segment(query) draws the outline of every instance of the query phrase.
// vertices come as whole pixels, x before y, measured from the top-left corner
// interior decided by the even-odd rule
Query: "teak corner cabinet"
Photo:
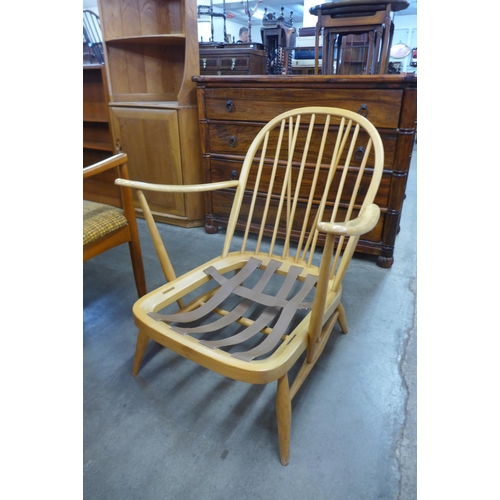
[[[115,152],[125,152],[128,156],[130,177],[135,180],[155,183],[176,184],[189,184],[202,182],[201,153],[196,93],[196,86],[192,79],[193,75],[199,74],[199,53],[197,35],[197,9],[196,0],[99,0],[99,10],[103,35],[107,77],[109,88],[111,125]],[[204,221],[204,203],[202,194],[162,194],[151,200],[152,211],[156,220],[186,227],[201,226]],[[142,215],[138,204],[135,209]]]
[[[347,109],[364,115],[375,125],[381,135],[385,151],[384,172],[375,202],[381,209],[381,217],[376,227],[360,239],[357,248],[358,252],[377,256],[377,265],[388,269],[394,263],[394,252],[401,216],[415,135],[417,114],[417,77],[413,74],[391,75],[334,76],[330,75],[308,76],[197,76],[193,78],[197,85],[199,113],[202,141],[202,152],[206,182],[215,182],[238,178],[242,162],[248,147],[258,131],[269,120],[280,113],[294,108],[306,106],[329,106]],[[227,226],[231,206],[232,194],[228,189],[209,193],[206,199],[206,231],[210,233],[216,232],[219,226]],[[254,226],[254,233],[260,229]]]

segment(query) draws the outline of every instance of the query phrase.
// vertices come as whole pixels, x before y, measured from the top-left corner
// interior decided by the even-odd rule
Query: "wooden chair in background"
[[[291,401],[322,352],[336,322],[347,334],[347,322],[341,301],[342,281],[360,236],[372,230],[379,220],[380,210],[374,202],[383,170],[384,154],[381,139],[375,127],[359,114],[335,108],[307,107],[284,112],[265,125],[250,145],[237,180],[192,186],[167,186],[117,179],[116,184],[136,189],[168,283],[138,300],[132,309],[139,330],[132,374],[137,375],[150,338],[194,362],[232,379],[254,384],[264,384],[277,381],[276,409],[281,464],[288,465],[291,427]],[[219,189],[234,193],[234,200],[221,255],[177,279],[150,212],[144,191],[171,192],[198,192]],[[302,364],[290,386],[287,374],[300,357]],[[249,236],[249,227],[260,228],[258,236]]]
[[[126,154],[121,153],[83,169],[84,194],[83,207],[83,262],[121,244],[128,243],[131,257],[134,276],[139,297],[145,295],[147,290],[139,237],[131,188],[123,187],[116,193],[117,187],[113,184],[116,178],[128,179],[127,158]]]

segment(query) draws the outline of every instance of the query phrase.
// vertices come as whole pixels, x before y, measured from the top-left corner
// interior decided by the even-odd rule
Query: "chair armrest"
[[[120,153],[87,167],[83,168],[83,180],[99,173],[112,169],[127,162],[128,156],[124,153]]]
[[[366,233],[372,230],[378,222],[380,215],[380,208],[375,204],[371,204],[356,218],[345,223],[334,223],[322,222],[318,223],[317,227],[320,232],[329,233],[341,236],[358,236]]]
[[[238,186],[240,182],[237,180],[203,184],[181,185],[175,185],[155,184],[137,181],[132,181],[125,179],[119,178],[115,180],[115,184],[120,186],[133,188],[148,191],[152,191],[170,193],[190,193],[210,191],[229,188]]]

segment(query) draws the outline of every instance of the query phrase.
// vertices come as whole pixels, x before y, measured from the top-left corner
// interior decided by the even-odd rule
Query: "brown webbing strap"
[[[215,348],[220,347],[239,344],[248,340],[269,324],[280,312],[282,308],[271,307],[267,307],[255,321],[253,324],[240,332],[232,336],[225,339],[213,341],[206,341],[200,340],[199,342],[211,348]],[[292,266],[276,297],[280,303],[287,297],[302,269],[297,266]],[[278,261],[278,267],[281,265]]]
[[[279,318],[271,333],[264,339],[264,341],[254,348],[244,352],[240,352],[232,354],[233,357],[246,361],[250,361],[255,358],[266,354],[275,347],[291,322],[300,304],[310,291],[317,281],[317,277],[312,275],[308,275],[303,283],[301,288],[297,294],[289,301],[283,309]]]
[[[298,308],[316,283],[318,278],[312,275],[307,275],[299,290],[290,300],[286,300],[303,269],[298,266],[291,266],[278,293],[274,296],[262,293],[272,276],[281,265],[280,261],[270,260],[260,279],[252,289],[242,286],[243,282],[263,263],[259,260],[251,257],[243,268],[229,280],[221,274],[212,265],[204,271],[221,285],[215,294],[204,304],[195,310],[187,312],[167,315],[156,313],[148,313],[153,318],[160,321],[179,323],[185,323],[198,320],[209,314],[233,293],[243,299],[235,308],[226,315],[209,324],[190,328],[178,326],[170,326],[175,331],[182,334],[212,332],[229,325],[240,318],[255,303],[266,306],[265,310],[261,314],[251,325],[234,335],[225,339],[210,341],[198,341],[203,345],[214,348],[239,344],[251,338],[267,326],[279,315],[278,320],[271,332],[259,345],[247,351],[231,354],[236,358],[248,361],[268,353],[276,347],[292,320]]]
[[[208,341],[200,340],[199,343],[211,348],[216,348],[239,344],[251,338],[268,325],[279,313],[281,309],[275,308],[266,308],[254,322],[253,324],[240,332],[225,339],[213,341]]]
[[[159,321],[170,322],[177,322],[182,323],[195,321],[210,313],[217,307],[232,293],[234,289],[250,276],[255,269],[261,264],[260,260],[254,258],[250,258],[243,268],[234,276],[226,281],[212,297],[204,304],[195,310],[184,313],[180,313],[167,315],[152,312],[147,314],[151,317]]]
[[[253,301],[245,299],[238,304],[235,308],[226,315],[215,321],[209,324],[199,326],[190,328],[173,326],[172,329],[177,332],[183,334],[191,334],[211,332],[221,329],[233,323],[238,319],[253,305]],[[271,260],[259,280],[253,288],[256,291],[262,291],[268,283],[274,273],[281,265],[280,261]],[[213,268],[211,267],[204,271],[214,278],[219,284],[223,285],[228,280]]]
[[[303,269],[298,266],[291,266],[283,284],[278,294],[274,296],[261,293],[262,289],[258,289],[255,287],[251,289],[241,286],[237,286],[233,291],[233,293],[241,297],[252,300],[254,303],[258,303],[270,307],[283,307],[287,304],[286,298]],[[220,283],[224,283],[225,278],[215,270],[207,269],[207,272]],[[269,261],[272,262],[276,262],[279,268],[281,264],[277,261]],[[219,274],[217,278],[215,273]]]

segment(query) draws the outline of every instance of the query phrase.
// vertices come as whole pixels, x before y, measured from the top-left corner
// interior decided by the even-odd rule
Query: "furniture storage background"
[[[131,179],[159,183],[199,183],[202,178],[200,141],[197,117],[196,88],[191,79],[193,75],[199,74],[199,58],[197,34],[197,13],[196,0],[98,0],[105,51],[107,76],[109,85],[110,107],[114,151],[127,153],[129,161],[128,165]],[[151,201],[155,220],[187,227],[203,225],[203,194],[162,194]],[[141,211],[137,203],[136,208],[140,216]]]
[[[361,238],[356,251],[377,256],[377,264],[381,267],[391,267],[405,193],[407,178],[415,136],[417,104],[417,79],[414,74],[393,75],[334,76],[330,75],[306,76],[249,76],[245,77],[197,76],[193,78],[197,85],[203,161],[207,183],[237,178],[247,149],[256,134],[267,121],[281,112],[297,107],[318,105],[343,108],[363,114],[376,126],[383,139],[385,152],[384,173],[376,200],[381,209],[381,218],[375,229]],[[233,192],[220,190],[206,196],[206,215],[205,230],[210,233],[216,232],[219,226],[227,226]]]

